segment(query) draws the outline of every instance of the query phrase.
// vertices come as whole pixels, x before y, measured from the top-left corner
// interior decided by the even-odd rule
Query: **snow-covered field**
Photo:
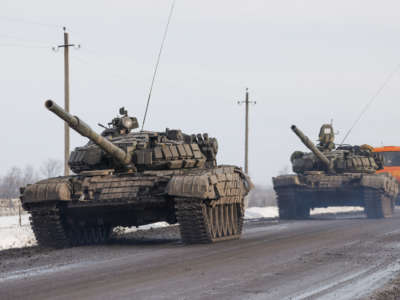
[[[19,220],[18,216],[6,216],[0,217],[0,250],[24,247],[36,245],[36,240],[29,224],[29,215],[26,214],[21,217],[21,226],[19,226]],[[277,207],[252,207],[245,210],[245,219],[270,218],[274,218],[278,217],[278,211]],[[311,214],[340,213],[354,211],[362,211],[362,208],[358,207],[333,207],[331,208],[320,208],[312,210]],[[168,224],[164,222],[159,222],[153,224],[142,226],[138,228],[133,227],[131,228],[118,228],[116,233],[123,234],[133,232],[139,230],[144,230],[152,228],[166,227]]]
[[[29,221],[29,215],[26,214],[21,216],[21,226],[19,226],[19,216],[6,216],[0,217],[0,250],[11,248],[17,248],[29,246],[36,245],[36,240],[30,226]]]

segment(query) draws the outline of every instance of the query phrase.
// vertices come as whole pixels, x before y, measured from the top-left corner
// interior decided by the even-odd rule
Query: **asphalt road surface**
[[[178,241],[177,226],[167,229],[150,231],[145,239],[125,237],[115,240],[111,245],[72,248],[60,250],[50,250],[37,247],[0,251],[0,299],[211,299],[348,299],[367,298],[376,290],[384,285],[400,271],[400,214],[398,210],[393,218],[381,220],[367,220],[361,215],[355,215],[315,217],[311,220],[283,222],[272,220],[263,220],[247,223],[241,240],[222,242],[216,244],[185,246]]]

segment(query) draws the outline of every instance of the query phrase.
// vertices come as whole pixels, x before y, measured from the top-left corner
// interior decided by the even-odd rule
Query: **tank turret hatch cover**
[[[136,117],[129,117],[128,112],[124,107],[120,107],[119,112],[120,116],[118,116],[112,119],[112,121],[108,123],[108,128],[100,124],[99,125],[106,129],[102,132],[101,136],[111,136],[113,137],[127,134],[131,132],[131,130],[136,129],[139,127],[138,121]]]

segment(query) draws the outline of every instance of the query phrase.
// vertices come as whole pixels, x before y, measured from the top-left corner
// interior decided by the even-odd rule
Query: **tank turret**
[[[318,171],[327,172],[331,174],[338,173],[373,173],[381,168],[382,168],[381,158],[366,147],[360,146],[343,145],[336,148],[334,148],[333,139],[333,130],[332,126],[328,124],[324,124],[321,128],[319,138],[319,144],[315,146],[306,135],[294,125],[291,126],[292,131],[298,136],[303,143],[312,153],[305,153],[300,151],[296,151],[291,155],[291,160],[294,172],[299,173],[314,171]]]
[[[129,117],[125,108],[120,109],[121,117],[113,118],[108,127],[98,124],[106,129],[100,135],[95,132],[84,122],[77,117],[68,113],[53,101],[48,99],[45,104],[46,108],[53,112],[62,119],[72,128],[83,136],[89,138],[89,143],[76,149],[70,153],[69,166],[73,172],[78,174],[83,171],[91,171],[111,169],[125,171],[134,171],[199,168],[208,168],[216,166],[216,156],[218,149],[217,139],[210,137],[206,134],[190,135],[184,134],[179,130],[172,130],[167,128],[165,132],[152,132],[148,131],[130,132],[138,126],[137,118]]]
[[[321,161],[328,171],[333,172],[333,171],[330,160],[312,143],[306,135],[304,135],[302,131],[298,129],[295,125],[291,126],[292,131],[296,134],[307,148],[314,153],[315,156]]]
[[[63,109],[51,100],[47,100],[45,103],[46,108],[51,111],[62,119],[73,129],[83,136],[88,138],[94,143],[120,163],[122,165],[128,165],[131,161],[131,154],[126,152],[118,147],[105,138],[98,134],[90,128],[91,127],[77,117],[70,114]]]

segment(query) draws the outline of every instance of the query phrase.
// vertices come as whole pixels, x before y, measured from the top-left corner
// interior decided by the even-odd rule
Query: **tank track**
[[[389,197],[380,191],[374,189],[366,188],[364,191],[364,211],[368,218],[373,218],[375,219],[389,217],[393,215],[395,202],[393,198]]]
[[[104,226],[71,227],[67,225],[64,219],[63,209],[56,204],[45,204],[30,205],[29,210],[31,214],[30,219],[32,229],[39,245],[44,247],[59,248],[105,243],[109,238],[111,230],[110,227]]]
[[[244,208],[243,201],[240,203],[222,203],[211,206],[205,203],[204,200],[193,198],[176,198],[175,201],[176,214],[180,229],[182,241],[187,244],[210,243],[226,240],[239,239],[242,231],[243,226]]]
[[[277,191],[277,199],[279,211],[279,215],[280,219],[284,219],[288,220],[293,219],[306,219],[310,217],[310,208],[304,196],[295,188],[282,188]]]

